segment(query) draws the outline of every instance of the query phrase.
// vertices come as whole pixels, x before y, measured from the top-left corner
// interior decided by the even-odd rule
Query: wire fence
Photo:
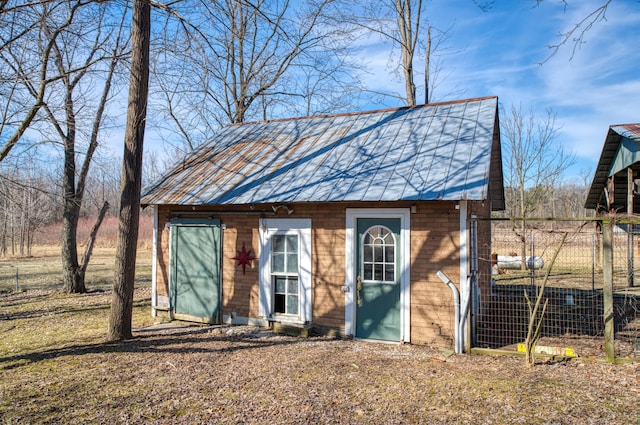
[[[611,297],[607,296],[605,281],[606,262],[604,258],[602,223],[594,221],[581,222],[561,221],[500,221],[492,223],[492,249],[478,247],[478,258],[492,262],[491,288],[481,294],[473,341],[475,347],[522,351],[529,326],[532,307],[539,295],[544,310],[540,308],[535,319],[541,323],[536,351],[544,354],[589,357],[605,357],[605,322],[604,313],[608,298],[613,310],[613,345],[616,358],[640,358],[640,236],[632,225],[613,226],[612,245],[613,250]]]

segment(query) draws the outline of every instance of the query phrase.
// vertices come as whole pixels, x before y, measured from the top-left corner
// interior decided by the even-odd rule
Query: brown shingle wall
[[[344,272],[345,242],[345,205],[337,204],[330,208],[320,209],[314,206],[296,205],[291,216],[282,211],[276,216],[266,215],[267,218],[310,218],[312,222],[312,270],[313,288],[312,292],[313,312],[313,321],[315,325],[344,329],[344,294],[340,289],[345,280]],[[222,265],[223,283],[222,288],[223,314],[227,315],[233,312],[238,316],[251,317],[258,317],[258,259],[253,260],[244,273],[233,258],[242,248],[243,244],[255,257],[259,257],[259,215],[225,215],[217,216],[226,227],[223,233],[223,253]],[[159,228],[157,282],[158,294],[168,296],[169,246],[169,229],[164,227],[172,210],[174,214],[179,214],[179,208],[159,207],[158,222]],[[231,208],[218,209],[228,212]]]
[[[306,213],[312,218],[312,243],[313,307],[313,320],[316,325],[344,329],[345,315],[345,296],[340,288],[345,282],[345,239],[346,235],[345,226],[345,206],[334,205],[329,208],[322,210],[315,208],[308,209]]]
[[[234,313],[238,316],[247,317],[258,317],[258,276],[259,236],[258,231],[259,217],[254,215],[247,215],[227,216],[220,216],[222,224],[227,227],[223,232],[223,256],[222,263],[223,285],[222,289],[223,305],[223,314],[229,314]],[[252,260],[250,265],[246,266],[244,274],[242,268],[233,257],[237,256],[238,252],[242,250],[244,243],[245,251],[249,251],[257,259]]]
[[[415,344],[433,344],[453,346],[454,325],[453,296],[451,290],[435,275],[439,271],[444,271],[459,288],[459,229],[460,225],[459,212],[455,207],[455,202],[429,202],[417,205],[417,212],[411,216],[411,340]]]
[[[157,252],[157,264],[156,273],[157,295],[168,297],[169,295],[168,289],[169,281],[169,229],[166,225],[168,221],[165,208],[159,207],[158,213]]]

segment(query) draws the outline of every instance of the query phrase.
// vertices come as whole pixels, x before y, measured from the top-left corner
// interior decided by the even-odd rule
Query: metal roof
[[[230,125],[223,128],[218,134],[195,150],[154,184],[145,189],[141,204],[205,205],[257,204],[279,202],[395,201],[400,200],[485,200],[491,198],[488,192],[491,167],[495,168],[491,186],[498,206],[504,204],[498,122],[497,96],[460,101],[358,113],[288,119]]]
[[[637,164],[637,156],[633,153],[639,151],[640,135],[640,123],[636,124],[632,124],[614,125],[610,126],[605,140],[600,158],[585,203],[585,209],[597,209],[599,204],[603,206],[604,190],[607,183],[607,179],[622,170]],[[626,195],[622,197],[626,202]],[[637,165],[633,168],[639,168]]]

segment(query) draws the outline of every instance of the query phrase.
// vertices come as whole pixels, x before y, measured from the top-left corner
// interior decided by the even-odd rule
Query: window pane
[[[275,294],[274,299],[274,312],[277,313],[285,313],[285,295],[281,294]]]
[[[391,246],[386,246],[385,249],[385,259],[382,261],[390,262],[394,262],[394,254],[395,248],[392,244]]]
[[[278,293],[282,294],[286,293],[286,287],[287,279],[286,277],[282,277],[278,276],[280,277],[275,277],[275,292]]]
[[[272,255],[272,272],[284,272],[285,270],[284,264],[285,258],[285,257],[284,253],[275,253],[275,251]]]
[[[364,245],[363,250],[363,258],[365,262],[372,262],[373,260],[373,248],[369,245]]]
[[[298,248],[298,236],[296,235],[287,235],[286,237],[287,247],[287,251],[290,252],[296,252],[297,254]]]
[[[287,290],[288,294],[298,294],[298,280],[294,278],[290,278],[288,281]]]
[[[383,248],[378,246],[374,248],[374,261],[377,262],[382,262],[384,261],[383,254]]]
[[[387,264],[385,268],[385,281],[389,282],[393,282],[395,281],[395,277],[394,273],[395,269],[393,264]]]
[[[283,252],[285,251],[285,247],[284,242],[285,240],[283,235],[274,235],[272,238],[272,252]]]
[[[381,264],[375,264],[374,267],[374,280],[381,281],[383,280],[383,265]]]
[[[363,279],[366,280],[373,280],[373,265],[371,264],[364,264],[363,267]]]
[[[290,314],[297,315],[298,313],[298,296],[296,295],[291,295],[287,296],[287,313]]]
[[[289,273],[298,273],[298,257],[297,253],[292,253],[294,254],[287,254],[287,264],[286,271]]]
[[[362,240],[363,242],[361,248],[362,252],[361,265],[363,280],[386,282],[395,282],[395,257],[396,251],[394,234],[388,229],[383,226],[372,226],[366,233]]]

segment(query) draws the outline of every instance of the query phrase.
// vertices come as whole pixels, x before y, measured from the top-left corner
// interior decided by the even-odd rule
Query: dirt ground
[[[142,424],[302,424],[313,423],[392,424],[640,424],[640,364],[613,365],[578,361],[544,363],[527,368],[522,358],[475,355],[455,355],[446,350],[425,346],[384,344],[322,337],[304,339],[274,334],[267,329],[238,326],[195,326],[177,323],[148,326],[148,290],[136,290],[135,339],[119,343],[103,343],[109,293],[96,293],[73,297],[52,293],[0,294],[0,424],[51,423]],[[62,331],[68,328],[85,329],[84,333]]]

